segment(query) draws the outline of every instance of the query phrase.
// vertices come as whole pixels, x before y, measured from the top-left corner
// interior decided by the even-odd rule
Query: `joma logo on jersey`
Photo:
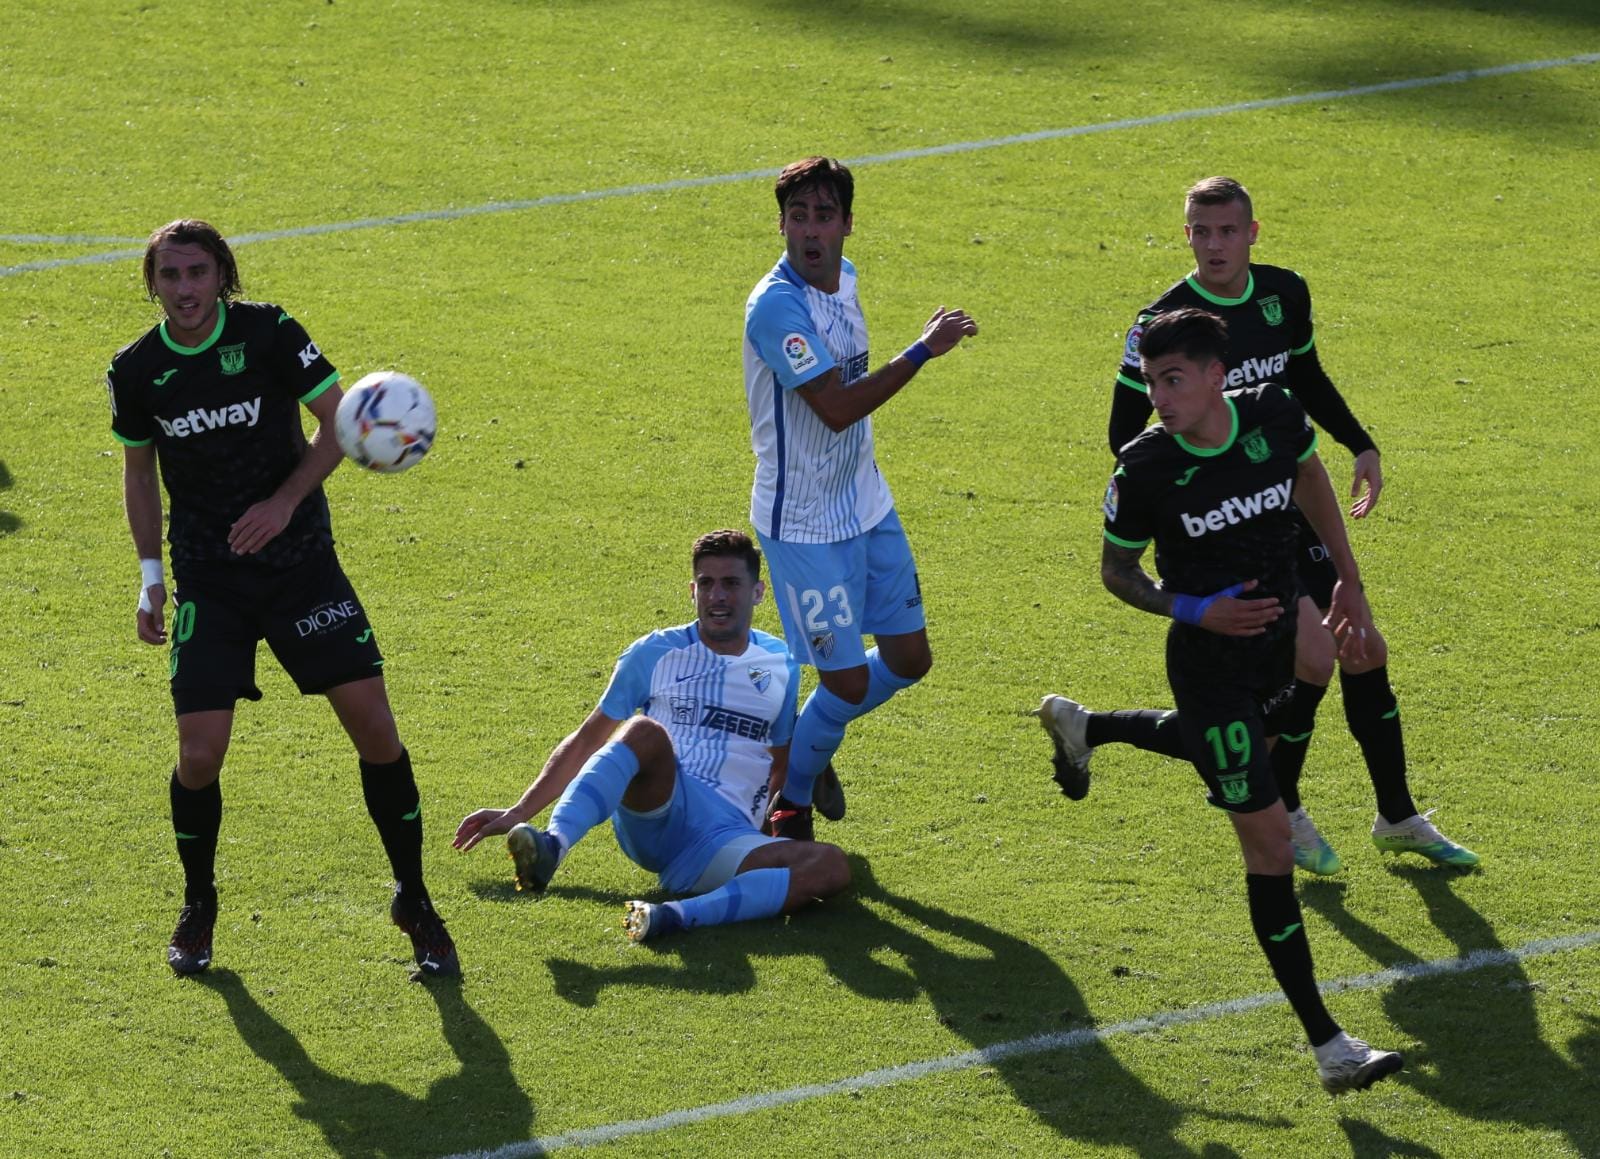
[[[261,397],[254,399],[224,407],[193,409],[184,416],[169,420],[158,416],[156,420],[165,435],[172,438],[184,438],[190,435],[237,424],[252,427],[258,422],[261,408]]]
[[[1286,350],[1260,359],[1254,358],[1246,359],[1240,366],[1228,372],[1225,386],[1230,389],[1280,376],[1284,373],[1290,353]]]
[[[348,600],[332,604],[315,609],[306,617],[299,618],[295,622],[297,633],[301,638],[314,634],[319,634],[339,626],[362,613],[360,607],[354,600]]]
[[[758,741],[763,741],[767,738],[770,728],[770,722],[764,719],[726,709],[716,705],[709,705],[705,710],[699,722],[701,727],[749,738]]]
[[[1180,518],[1187,535],[1196,538],[1259,515],[1264,511],[1287,508],[1293,484],[1287,480],[1281,483],[1262,490],[1251,496],[1228,498],[1217,507],[1199,516],[1180,512]]]

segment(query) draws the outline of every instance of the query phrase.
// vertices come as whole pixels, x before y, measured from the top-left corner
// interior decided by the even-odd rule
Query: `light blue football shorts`
[[[855,537],[831,543],[792,543],[757,535],[767,559],[773,596],[778,606],[785,639],[799,661],[824,670],[850,669],[866,663],[865,635],[901,635],[923,630],[926,624],[915,560],[897,513],[893,509],[878,525]]]
[[[781,839],[761,835],[744,812],[707,783],[678,769],[671,799],[657,809],[642,813],[620,806],[613,816],[613,828],[618,844],[628,859],[657,874],[662,888],[677,895],[695,895],[720,887],[733,877],[749,851]]]

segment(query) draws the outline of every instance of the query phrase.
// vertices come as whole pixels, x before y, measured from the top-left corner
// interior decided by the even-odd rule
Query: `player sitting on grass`
[[[769,797],[782,782],[795,713],[800,670],[781,639],[751,628],[754,608],[763,595],[759,552],[747,535],[722,529],[696,539],[692,554],[695,622],[646,634],[624,651],[596,710],[555,748],[537,779],[511,809],[479,809],[461,821],[453,845],[464,852],[491,835],[506,833],[519,887],[541,893],[575,844],[609,817],[620,848],[636,864],[658,874],[661,887],[683,898],[662,903],[628,901],[624,923],[629,938],[638,942],[682,929],[769,917],[838,893],[850,883],[849,866],[836,845],[767,837],[758,829]],[[546,831],[526,822],[556,801]]]

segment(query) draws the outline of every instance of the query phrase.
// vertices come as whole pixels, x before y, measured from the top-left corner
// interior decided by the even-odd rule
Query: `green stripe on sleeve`
[[[1316,452],[1318,441],[1317,431],[1313,430],[1313,438],[1309,447],[1297,458],[1297,462],[1303,462]]]
[[[1143,394],[1148,394],[1148,389],[1147,385],[1133,380],[1119,372],[1116,378],[1116,382],[1122,385],[1133,389]]]
[[[303,404],[307,404],[314,400],[340,380],[340,375],[338,371],[334,371],[324,380],[310,391],[298,399]]]
[[[1143,541],[1130,541],[1120,538],[1107,530],[1102,532],[1106,540],[1118,546],[1129,549],[1141,549],[1148,546],[1152,539],[1147,539]]]
[[[153,437],[142,440],[132,440],[125,437],[113,430],[112,433],[114,438],[123,445],[129,447],[140,447],[150,445],[153,441]]]

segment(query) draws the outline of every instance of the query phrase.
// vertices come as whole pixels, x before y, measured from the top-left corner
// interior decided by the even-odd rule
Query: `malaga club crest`
[[[771,669],[754,668],[748,671],[748,675],[755,689],[760,693],[765,693],[770,685],[771,681]]]
[[[810,639],[811,650],[814,655],[825,660],[830,658],[835,646],[835,635],[831,630],[814,634]]]

